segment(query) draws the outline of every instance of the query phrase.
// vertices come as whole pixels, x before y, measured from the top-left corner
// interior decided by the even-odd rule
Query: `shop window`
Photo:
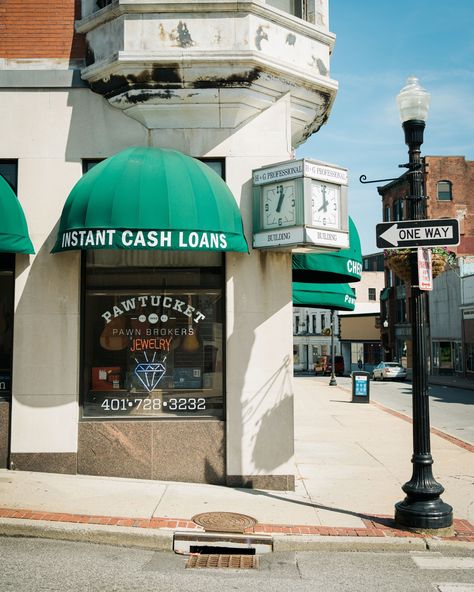
[[[11,393],[12,360],[13,340],[14,297],[14,266],[15,256],[12,254],[0,253],[0,399],[11,399]]]
[[[82,410],[83,417],[109,419],[224,417],[224,282],[223,259],[221,253],[209,253],[154,251],[99,251],[88,251],[84,254],[85,282],[84,288]]]
[[[457,372],[462,372],[463,366],[462,346],[462,342],[455,342],[454,345],[454,351],[453,349],[454,357],[454,370]]]
[[[376,289],[374,288],[368,288],[368,300],[371,301],[376,301]]]
[[[452,201],[452,182],[445,180],[437,182],[437,199],[441,201]]]
[[[467,343],[465,347],[466,347],[466,370],[469,372],[474,372],[474,343]]]
[[[17,194],[18,174],[18,161],[10,159],[4,159],[0,161],[0,173],[3,177],[9,184],[15,194]]]
[[[9,400],[11,397],[13,338],[14,304],[14,275],[15,255],[10,253],[0,253],[0,400]],[[10,185],[15,193],[17,192],[17,178],[18,164],[16,160],[0,160],[0,173]]]

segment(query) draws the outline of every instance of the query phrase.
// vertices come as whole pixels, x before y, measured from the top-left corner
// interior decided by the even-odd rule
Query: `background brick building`
[[[460,223],[460,244],[456,247],[450,247],[460,258],[474,254],[474,197],[471,189],[474,181],[474,161],[467,161],[464,156],[424,156],[424,191],[427,198],[426,206],[427,218],[437,219],[444,218],[456,218]],[[409,317],[409,306],[410,291],[403,282],[393,272],[385,268],[385,284],[386,288],[382,297],[382,307],[381,316],[383,321],[388,321],[388,327],[382,326],[382,342],[384,346],[386,358],[400,360],[411,369],[411,321]],[[384,222],[409,219],[406,197],[409,193],[409,184],[405,173],[398,179],[377,189],[382,198],[383,218]],[[445,333],[452,335],[450,341],[455,342],[455,334],[462,341],[461,330],[445,328]],[[441,286],[441,280],[436,280],[434,287],[435,292],[437,283]],[[460,274],[452,273],[450,277],[455,278]],[[457,367],[462,369],[463,363],[459,362]],[[459,344],[458,350],[462,351],[463,347]]]

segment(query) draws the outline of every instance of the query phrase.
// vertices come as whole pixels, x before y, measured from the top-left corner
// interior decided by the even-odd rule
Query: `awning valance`
[[[349,216],[349,248],[334,252],[318,254],[294,254],[292,260],[292,277],[294,282],[317,283],[346,283],[360,281],[362,273],[362,255],[359,234],[353,221]]]
[[[12,189],[5,179],[0,174],[0,252],[32,254],[35,252],[29,236],[27,224],[20,202]]]
[[[356,298],[354,290],[347,284],[311,284],[296,282],[292,282],[293,306],[320,308],[345,311],[353,311],[355,307]]]
[[[209,166],[198,160],[174,150],[146,147],[131,147],[96,165],[77,182],[69,195],[62,212],[57,240],[52,252],[82,249],[149,249],[249,252],[243,231],[241,215],[235,199],[225,182]]]

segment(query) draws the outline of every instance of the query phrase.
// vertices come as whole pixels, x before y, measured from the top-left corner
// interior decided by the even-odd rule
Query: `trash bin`
[[[363,403],[369,403],[370,399],[370,373],[365,371],[353,371],[352,374],[352,402]]]

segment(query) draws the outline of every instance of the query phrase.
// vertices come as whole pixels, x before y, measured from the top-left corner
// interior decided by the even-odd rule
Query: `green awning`
[[[320,254],[316,253],[312,254],[294,254],[292,258],[292,278],[294,282],[317,283],[346,283],[360,281],[362,273],[362,255],[359,234],[353,221],[349,216],[349,248],[334,252]]]
[[[381,302],[389,299],[391,291],[391,287],[386,287],[380,291],[380,300]]]
[[[78,181],[69,195],[62,212],[57,240],[52,252],[82,249],[148,249],[248,252],[248,246],[244,235],[240,211],[234,197],[225,182],[205,163],[174,150],[145,147],[131,147],[97,164]]]
[[[293,305],[297,306],[328,309],[332,310],[353,311],[355,307],[356,297],[354,290],[347,284],[313,284],[294,282],[292,283]]]
[[[6,180],[0,174],[0,252],[32,254],[35,252],[29,236],[27,224],[20,202],[12,189]]]

